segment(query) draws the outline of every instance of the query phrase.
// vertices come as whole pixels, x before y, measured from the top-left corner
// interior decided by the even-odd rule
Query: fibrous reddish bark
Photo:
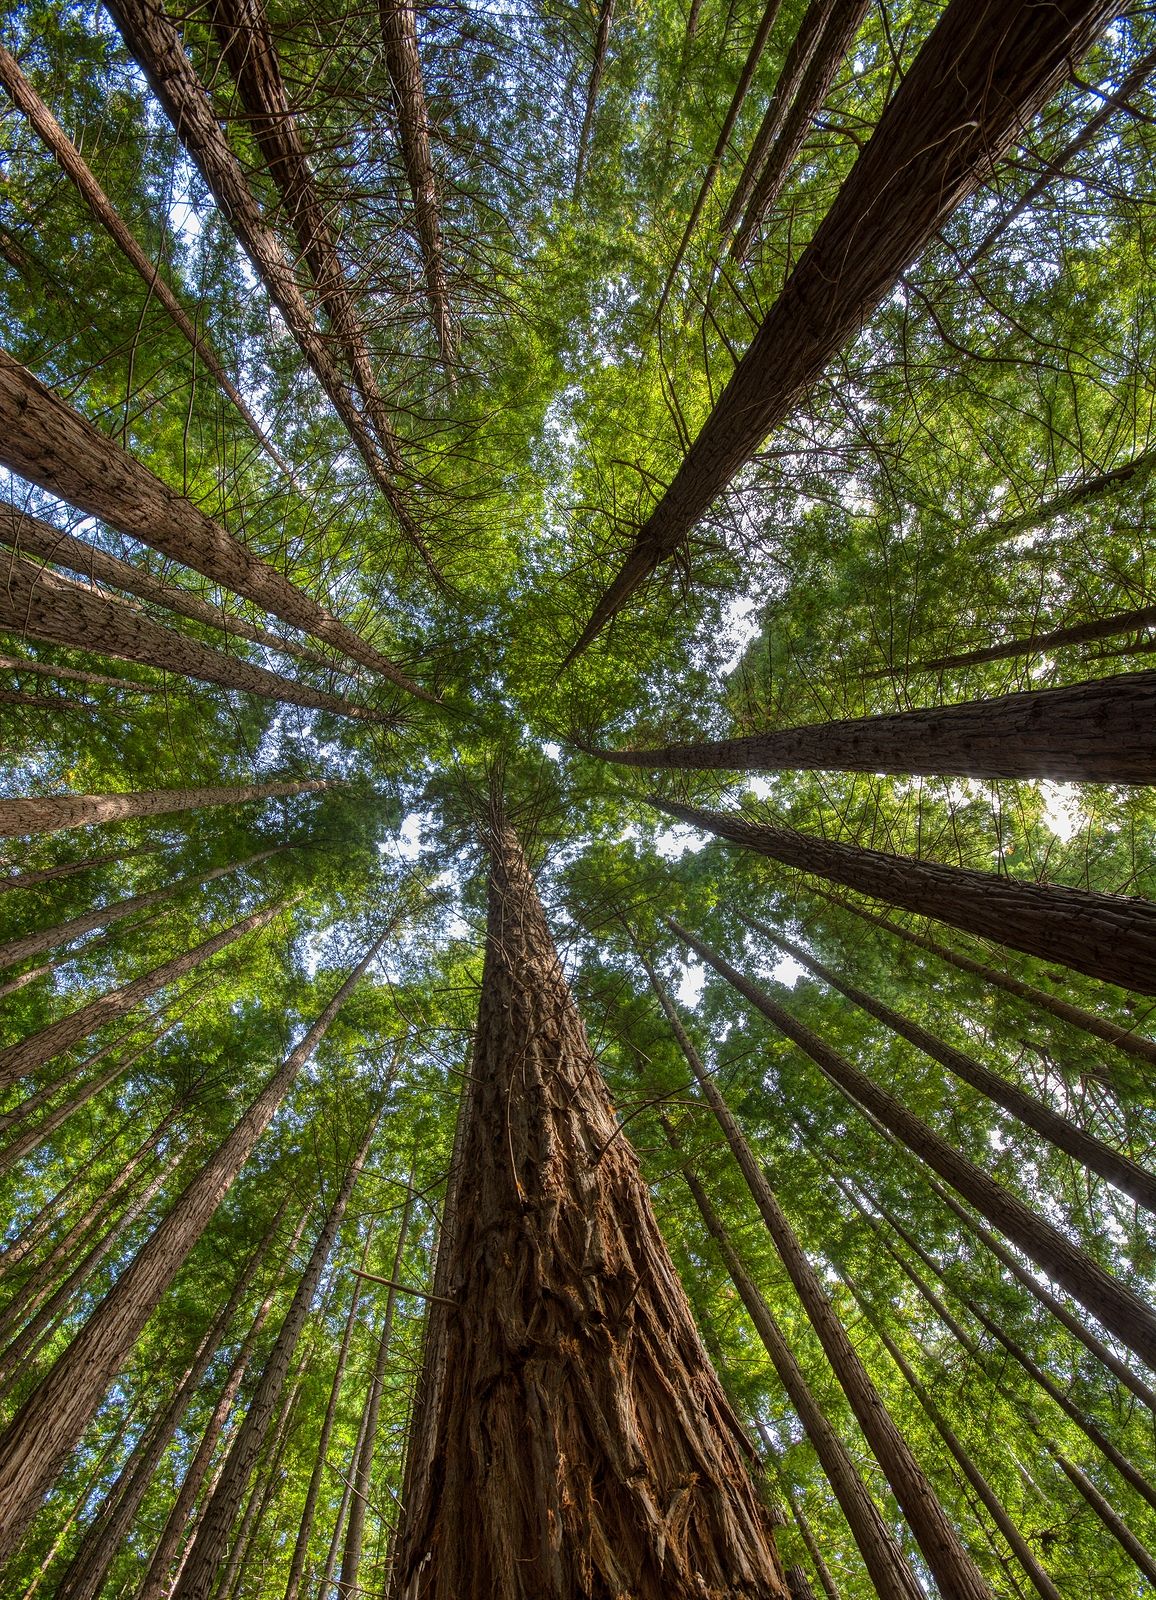
[[[321,791],[334,786],[334,780],[275,780],[248,785],[130,792],[119,794],[33,796],[0,801],[0,837],[22,836],[216,806]],[[121,851],[78,864],[22,875],[19,880],[11,880],[9,887],[22,887],[121,858]]]
[[[408,1496],[395,1557],[394,1595],[403,1600],[572,1600],[596,1594],[629,1594],[643,1600],[736,1596],[787,1597],[765,1516],[749,1479],[741,1431],[710,1368],[651,1210],[634,1155],[619,1128],[563,976],[528,866],[510,826],[495,816],[488,831],[491,860],[488,933],[456,1218],[443,1284],[458,1308],[447,1311],[437,1371],[426,1370],[422,1428],[412,1441]]]

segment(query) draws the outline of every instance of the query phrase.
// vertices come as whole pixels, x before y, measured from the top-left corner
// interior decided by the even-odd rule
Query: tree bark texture
[[[60,1358],[24,1403],[0,1439],[0,1565],[12,1554],[59,1469],[97,1409],[110,1382],[123,1365],[139,1335],[222,1200],[304,1065],[384,940],[384,935],[345,979],[298,1046],[288,1056],[216,1152],[195,1177]]]
[[[670,923],[674,933],[816,1063],[825,1076],[851,1100],[871,1114],[908,1149],[959,1193],[1044,1271],[1090,1311],[1118,1339],[1151,1367],[1156,1368],[1156,1316],[1149,1305],[1078,1246],[959,1152],[900,1103],[729,964],[720,955],[675,922]]]
[[[104,674],[93,673],[28,658],[0,656],[0,668],[18,673],[29,673],[61,680],[65,682],[77,682],[98,687],[105,687],[136,693],[163,693],[163,685]]]
[[[410,1488],[393,1570],[397,1600],[567,1600],[627,1592],[638,1600],[751,1596],[787,1600],[768,1520],[748,1476],[745,1439],[707,1360],[653,1214],[634,1154],[618,1125],[565,980],[526,861],[512,829],[497,815],[491,821],[488,931],[456,1221],[445,1277],[451,1299],[439,1372],[426,1375],[425,1436],[411,1444]]]
[[[973,192],[1121,6],[1118,0],[1063,0],[1044,6],[1029,0],[950,0],[704,425],[570,654],[579,654],[654,569],[685,543],[695,524],[767,437],[805,398],[808,388],[885,297],[901,274],[956,208]]]
[[[740,818],[657,799],[651,802],[678,819],[791,866],[994,941],[1141,993],[1156,993],[1156,903],[1143,899],[1012,880],[1003,876],[816,839],[787,828],[749,823]]]
[[[133,792],[117,794],[37,796],[0,800],[0,837],[27,836],[72,828],[224,805],[323,791],[334,786],[333,780],[276,780],[247,785]],[[20,881],[9,880],[9,887],[20,887],[93,867],[135,852],[115,852],[63,868],[52,868],[43,873],[21,875]],[[146,846],[139,853],[164,847]]]
[[[922,672],[937,672],[1005,659],[1029,657],[1055,649],[1152,629],[1156,626],[1156,606],[1147,606],[1095,619],[957,653],[903,663],[874,671],[866,675],[868,679],[904,676]]]
[[[75,410],[65,404],[6,352],[0,350],[0,464],[70,504],[198,572],[375,671],[421,699],[433,699],[381,653],[266,562],[257,557],[219,523],[168,486]]]
[[[879,715],[754,734],[724,741],[650,749],[598,752],[610,761],[635,767],[756,771],[821,770],[1130,784],[1156,782],[1156,672],[1137,672],[1065,687],[1035,690],[937,708]]]

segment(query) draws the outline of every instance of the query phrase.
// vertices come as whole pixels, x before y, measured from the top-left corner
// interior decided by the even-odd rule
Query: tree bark
[[[584,114],[579,139],[574,182],[573,199],[576,204],[580,194],[589,145],[591,140],[598,95],[604,70],[616,0],[601,0],[598,29],[596,36],[594,57],[588,82]]]
[[[868,680],[960,668],[1004,659],[1034,656],[1056,648],[1093,641],[1156,627],[1156,606],[1146,606],[1108,616],[958,653],[923,659],[877,670],[865,675]]]
[[[1156,782],[1156,672],[1136,672],[1066,687],[1034,690],[947,706],[807,725],[720,741],[658,748],[595,752],[608,761],[652,769],[726,769],[774,772],[795,769],[1131,784]]]
[[[163,685],[109,675],[89,672],[26,658],[0,656],[0,668],[14,671],[18,673],[26,672],[67,681],[74,681],[98,687],[107,687],[139,693],[163,693]]]
[[[0,82],[77,190],[92,215],[106,231],[145,284],[149,296],[155,298],[240,415],[259,444],[285,473],[292,477],[291,471],[250,411],[247,404],[229,378],[210,342],[196,330],[193,322],[103,190],[79,152],[21,70],[14,56],[0,45]]]
[[[800,946],[751,917],[739,913],[746,924],[792,956],[804,968],[867,1013],[1052,1144],[1104,1178],[1149,1211],[1156,1211],[1156,1177],[1030,1094],[853,985],[809,954]]]
[[[748,823],[742,819],[654,798],[649,802],[676,818],[796,868],[1027,953],[1141,993],[1156,993],[1156,903],[1142,899],[1011,880],[1002,876],[815,839],[788,828]]]
[[[69,407],[5,352],[0,350],[0,465],[186,566],[365,665],[422,700],[434,699],[382,654],[267,563],[257,557],[220,524],[160,480],[80,414]]]
[[[1090,1311],[1111,1333],[1149,1365],[1156,1367],[1156,1318],[1151,1307],[1060,1232],[955,1149],[906,1108],[713,951],[675,922],[670,922],[673,932],[817,1064],[823,1074],[854,1103],[866,1109],[906,1147],[978,1210],[1037,1265]]]
[[[1156,1586],[1156,1561],[1149,1550],[1140,1542],[1082,1470],[1072,1462],[1052,1442],[1046,1442],[1046,1447],[1063,1472],[1094,1511],[1110,1534],[1114,1537],[1149,1583]]]
[[[215,1588],[230,1531],[283,1392],[295,1351],[357,1180],[381,1120],[380,1109],[372,1117],[364,1137],[323,1224],[240,1427],[233,1440],[222,1472],[201,1518],[193,1544],[174,1591],[173,1600],[208,1600]]]
[[[651,572],[684,544],[695,524],[772,431],[798,406],[823,369],[856,332],[954,210],[972,193],[1120,7],[1117,0],[1060,0],[1043,8],[1028,0],[951,0],[939,19],[695,441],[567,658],[579,655]]]
[[[447,1290],[460,1309],[447,1312],[440,1372],[427,1375],[426,1440],[412,1443],[409,1496],[396,1547],[393,1590],[399,1600],[572,1600],[602,1592],[665,1600],[711,1592],[785,1600],[786,1593],[764,1510],[746,1473],[745,1439],[710,1367],[651,1210],[634,1155],[618,1125],[568,989],[522,849],[501,814],[490,823],[489,920],[456,1226],[446,1270]]]
[[[114,588],[213,629],[296,658],[322,670],[349,672],[348,666],[236,616],[179,585],[164,581],[141,567],[110,554],[8,504],[0,502],[0,543],[71,571],[93,584]],[[157,691],[161,686],[148,684],[130,685],[128,680],[116,679],[116,684]],[[42,669],[63,676],[63,670],[54,667]]]
[[[111,655],[182,676],[287,704],[328,711],[336,715],[373,722],[389,721],[385,715],[224,653],[149,619],[140,610],[91,586],[60,576],[11,552],[0,568],[0,626],[28,637]]]
[[[0,801],[0,837],[24,836],[98,824],[270,798],[323,791],[336,786],[332,780],[276,780],[248,785],[143,791],[112,794],[35,796]],[[9,880],[8,887],[21,887],[84,870],[133,854],[165,848],[159,845],[142,847],[140,851],[112,852],[87,861],[20,876],[20,880]]]
[[[639,950],[639,956],[681,1050],[725,1138],[780,1257],[869,1446],[878,1461],[913,1532],[944,1600],[992,1600],[989,1588],[960,1541],[933,1488],[882,1401],[823,1288],[737,1122],[699,1056],[658,976]],[[892,1562],[884,1564],[878,1543],[872,1540],[871,1553],[860,1547],[874,1582],[876,1567],[890,1572],[889,1593],[908,1595]]]
[[[265,927],[285,908],[286,902],[280,901],[250,915],[136,979],[107,991],[103,995],[12,1045],[0,1050],[0,1088],[6,1087],[92,1034],[99,1028],[124,1015],[170,983],[178,981],[228,945],[248,933]]]
[[[5,878],[0,878],[0,893],[37,886],[41,884],[95,869],[113,861],[117,862],[143,854],[152,854],[165,850],[165,845],[158,843],[113,851],[79,861],[42,869],[33,869]]]
[[[139,1335],[322,1036],[384,941],[382,936],[346,978],[298,1046],[288,1056],[216,1152],[189,1185],[73,1341],[25,1402],[0,1439],[0,1564],[13,1553],[64,1459],[78,1440]]]
[[[1000,520],[978,534],[974,547],[978,551],[994,548],[1046,524],[1086,503],[1103,497],[1122,485],[1143,486],[1156,468],[1156,449],[1148,449],[1118,466],[1066,485],[1034,508],[1025,511],[1016,516]]]

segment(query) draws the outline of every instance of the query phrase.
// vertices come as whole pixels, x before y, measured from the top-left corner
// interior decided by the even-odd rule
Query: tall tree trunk
[[[601,0],[594,55],[588,82],[584,114],[579,137],[573,192],[573,199],[576,204],[580,194],[592,133],[598,95],[604,70],[616,0]]]
[[[1135,1034],[1118,1024],[1095,1014],[936,942],[925,934],[909,929],[865,908],[830,894],[817,887],[810,887],[808,891],[838,908],[849,911],[864,922],[881,928],[904,941],[973,976],[1012,995],[1078,1029],[1113,1045],[1117,1050],[1156,1067],[1156,1042]]]
[[[1016,516],[1000,520],[981,532],[972,546],[977,552],[999,546],[1026,533],[1049,523],[1089,502],[1103,497],[1122,485],[1142,487],[1156,468],[1156,448],[1141,452],[1118,466],[1067,485],[1036,506]]]
[[[344,981],[299,1044],[288,1056],[231,1132],[187,1188],[71,1344],[24,1403],[0,1439],[0,1564],[13,1553],[64,1459],[80,1437],[141,1332],[322,1036],[384,942],[382,935]]]
[[[427,296],[442,363],[448,368],[456,353],[447,287],[437,185],[431,151],[429,114],[423,83],[414,0],[379,0],[379,17],[403,161],[413,203],[415,230],[423,264]]]
[[[746,1440],[709,1365],[651,1210],[635,1157],[617,1123],[564,977],[527,864],[511,827],[496,813],[490,823],[489,919],[455,1232],[447,1253],[446,1288],[459,1309],[447,1313],[439,1373],[428,1373],[423,1423],[429,1438],[410,1447],[415,1467],[396,1547],[394,1591],[399,1600],[571,1600],[595,1593],[630,1593],[639,1600],[674,1600],[706,1591],[786,1600],[765,1512],[746,1473]]]
[[[825,1560],[814,1531],[787,1477],[780,1472],[779,1485],[812,1561],[827,1600],[844,1600]],[[779,1467],[779,1455],[769,1430],[761,1418],[757,1416],[754,1420],[765,1457]]]
[[[772,430],[791,414],[827,364],[856,332],[954,210],[973,192],[1117,11],[1120,0],[1062,0],[1043,8],[1027,0],[950,0],[707,420],[567,659],[579,654],[655,568],[685,544],[692,528]]]
[[[1058,1465],[1098,1517],[1104,1526],[1117,1541],[1150,1584],[1156,1587],[1156,1560],[1148,1549],[1136,1537],[1083,1471],[1063,1454],[1053,1442],[1045,1442],[1046,1447]]]
[[[12,1045],[0,1050],[0,1087],[6,1087],[138,1006],[169,984],[178,981],[247,933],[261,930],[285,909],[287,902],[283,900],[251,914],[213,936],[137,978],[112,990]]]
[[[112,851],[74,862],[42,869],[32,869],[4,878],[0,876],[0,893],[29,888],[83,872],[90,871],[114,861],[118,862],[144,854],[154,854],[165,849],[165,843],[156,843]],[[9,836],[17,830],[6,829],[0,836]],[[28,831],[52,831],[42,829]]]
[[[1156,903],[1142,899],[1011,880],[1000,875],[899,856],[807,836],[790,828],[749,823],[740,818],[654,798],[650,803],[678,819],[785,864],[1038,957],[1142,993],[1156,993]]]
[[[856,1006],[887,1027],[1052,1144],[1103,1177],[1149,1211],[1156,1211],[1156,1177],[1036,1098],[863,991],[813,957],[799,945],[753,918],[740,913],[743,921]]]
[[[11,552],[3,564],[3,584],[0,588],[0,626],[19,632],[22,637],[41,639],[118,657],[186,677],[287,704],[328,711],[336,715],[375,722],[389,720],[379,713],[212,648],[191,637],[152,621],[135,608],[90,586],[58,575]]]
[[[90,911],[53,926],[0,945],[0,967],[6,967],[72,941],[90,931],[120,920],[138,911],[163,902],[186,889],[207,883],[254,866],[292,847],[286,843],[253,854],[248,857],[180,879],[162,888],[138,894]]]
[[[114,1430],[85,1482],[80,1495],[75,1501],[67,1517],[58,1526],[53,1544],[41,1560],[31,1579],[22,1592],[20,1600],[32,1600],[65,1541],[73,1525],[81,1514],[108,1465],[121,1443],[122,1431],[131,1426],[132,1416],[132,1412],[123,1420],[122,1429]]]
[[[202,575],[365,665],[421,699],[433,699],[381,653],[230,534],[225,527],[167,485],[53,393],[4,351],[0,353],[0,465]]]
[[[196,330],[196,326],[115,208],[79,152],[21,70],[15,58],[0,45],[0,82],[77,190],[92,215],[107,232],[145,285],[150,297],[156,299],[239,414],[260,445],[283,471],[291,477],[292,473],[250,411],[247,404],[230,379],[210,342]]]
[[[256,800],[323,791],[339,785],[332,780],[276,780],[245,785],[145,791],[108,794],[39,796],[0,800],[0,837],[33,835],[72,828],[224,805],[237,805]],[[164,848],[158,845],[142,847],[141,851],[114,852],[63,868],[47,869],[45,873],[23,874],[20,882],[10,880],[10,887],[24,887],[33,882],[90,868],[131,854]]]
[[[107,687],[141,693],[163,693],[164,685],[107,675],[89,672],[27,658],[0,656],[0,668],[46,676],[66,681],[75,681],[98,687]]]
[[[930,1483],[882,1401],[847,1334],[739,1126],[685,1030],[673,1004],[649,962],[637,952],[681,1050],[725,1138],[795,1289],[869,1446],[881,1466],[945,1600],[992,1600],[987,1584],[969,1556]],[[900,1588],[900,1573],[873,1537],[869,1549],[859,1547],[877,1586],[876,1569],[890,1573],[888,1593],[908,1595],[911,1588]]]
[[[174,21],[157,0],[114,0],[109,10],[129,50],[141,66],[154,93],[253,266],[391,508],[405,536],[422,556],[433,577],[438,572],[394,478],[402,466],[398,441],[381,404],[373,411],[382,449],[374,437],[307,304],[280,243],[262,215],[240,162],[230,147],[212,107],[211,97],[186,53]],[[344,648],[357,659],[364,659],[344,644]],[[278,136],[287,137],[283,123]]]
[[[810,1057],[824,1075],[854,1104],[866,1109],[909,1150],[947,1182],[1043,1270],[1091,1312],[1120,1341],[1151,1366],[1156,1366],[1156,1318],[1151,1307],[1063,1234],[940,1137],[894,1097],[880,1087],[712,950],[676,923],[670,923],[677,937],[692,949],[780,1031]]]
[[[339,658],[332,659],[234,615],[177,584],[161,580],[139,566],[113,556],[98,547],[59,530],[54,526],[3,502],[0,506],[0,543],[63,568],[95,584],[111,587],[228,635],[247,640],[301,660],[323,670],[348,672],[352,669]],[[158,690],[160,686],[141,684],[136,687]]]
[[[393,1259],[381,1333],[378,1341],[375,1361],[366,1395],[355,1466],[352,1476],[352,1496],[344,1552],[338,1584],[338,1594],[345,1600],[355,1600],[360,1592],[358,1582],[372,1474],[380,1407],[391,1341],[397,1294],[396,1283],[400,1272],[413,1201],[413,1175],[412,1170]]]
[[[801,769],[983,778],[1051,779],[1056,781],[1151,784],[1156,778],[1156,672],[1137,672],[1059,688],[1034,690],[953,705],[802,726],[714,742],[661,748],[595,752],[613,763],[651,769],[730,769],[772,772]]]
[[[1062,647],[1156,628],[1156,606],[1146,606],[1081,623],[1053,629],[954,654],[922,659],[876,670],[864,675],[868,681],[971,666],[998,660],[1035,656]]]
[[[219,1578],[219,1569],[232,1526],[281,1396],[294,1354],[349,1201],[381,1119],[382,1111],[374,1113],[359,1149],[328,1212],[238,1432],[234,1438],[221,1475],[202,1516],[194,1542],[174,1592],[174,1600],[209,1600]]]

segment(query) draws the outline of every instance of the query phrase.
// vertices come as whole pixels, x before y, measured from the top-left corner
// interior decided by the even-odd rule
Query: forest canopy
[[[363,8],[288,0],[11,0],[0,33],[0,1590],[22,1600],[757,1596],[772,1600],[1137,1600],[1156,1591],[1156,670],[1149,529],[1156,486],[1155,11],[1092,0],[383,0]]]

